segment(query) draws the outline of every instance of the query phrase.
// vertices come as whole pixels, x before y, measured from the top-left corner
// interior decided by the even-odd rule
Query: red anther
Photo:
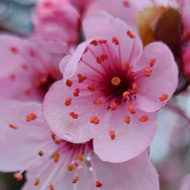
[[[102,101],[98,98],[94,100],[93,103],[96,104],[102,104]]]
[[[10,75],[11,80],[15,80],[16,78],[17,77],[13,74]]]
[[[12,52],[14,53],[18,53],[18,49],[16,47],[12,46],[11,49]]]
[[[133,83],[132,86],[132,92],[133,94],[137,94],[138,88],[137,84],[135,83]]]
[[[35,57],[35,52],[32,50],[30,50],[29,53],[31,57]]]
[[[37,186],[40,182],[39,178],[36,178],[34,185]]]
[[[124,93],[123,91],[122,98],[125,99],[126,99],[129,94],[130,96],[130,92],[126,91]]]
[[[156,59],[154,58],[152,59],[151,60],[149,64],[150,64],[150,67],[153,67],[155,62],[156,62]]]
[[[119,45],[119,42],[117,38],[115,36],[114,38],[113,36],[112,41],[115,45]]]
[[[135,114],[136,113],[134,109],[134,105],[132,104],[131,103],[128,107],[128,111],[129,110],[131,114]]]
[[[100,56],[101,61],[104,61],[108,59],[108,55],[104,54]]]
[[[90,119],[90,123],[97,124],[99,124],[99,121],[97,117],[95,116],[94,116]]]
[[[128,1],[124,1],[123,4],[125,7],[129,7],[129,2]]]
[[[79,92],[80,92],[79,88],[76,88],[74,92],[73,91],[73,95],[76,97],[79,96]]]
[[[159,97],[160,101],[164,101],[168,99],[168,95],[166,94],[162,94],[162,97]]]
[[[117,77],[113,77],[111,80],[111,84],[115,86],[118,86],[120,84],[121,80],[120,78],[116,76]]]
[[[94,92],[95,90],[95,89],[94,85],[89,85],[88,88],[89,91]]]
[[[51,184],[50,183],[49,188],[50,190],[54,190],[54,186]]]
[[[131,121],[130,116],[125,116],[124,119],[124,120],[128,125]]]
[[[59,156],[60,156],[58,152],[55,152],[53,156],[54,161],[56,164],[59,160]]]
[[[73,171],[73,165],[68,165],[67,167],[68,171]]]
[[[116,136],[115,135],[115,131],[114,130],[110,130],[110,136],[112,140],[114,140]]]
[[[101,64],[101,60],[100,57],[96,57],[96,62],[99,64]]]
[[[28,70],[28,66],[24,64],[23,63],[22,67],[24,70]]]
[[[144,75],[147,77],[151,76],[151,71],[148,67],[147,69],[146,67]]]
[[[76,175],[73,181],[73,183],[76,183],[79,179],[78,175],[77,177]]]
[[[67,86],[71,87],[73,82],[71,80],[67,79],[66,84]]]
[[[106,44],[107,42],[107,40],[99,40],[98,42],[101,44]]]
[[[97,179],[96,183],[96,187],[101,187],[102,186],[102,182],[101,184]]]
[[[59,139],[57,139],[53,141],[57,144],[60,144],[61,142],[61,140]]]
[[[73,113],[75,112],[70,112],[69,114],[73,119],[77,119],[78,118],[78,114]]]
[[[131,68],[129,60],[128,62],[127,60],[125,64],[127,69],[130,69]]]
[[[98,44],[99,43],[95,40],[94,40],[89,43],[92,45],[97,46]]]
[[[13,129],[17,129],[19,127],[15,126],[17,125],[9,124],[9,127]]]
[[[71,105],[72,98],[70,97],[65,100],[65,105],[67,106]]]
[[[78,76],[78,79],[79,83],[83,83],[82,82],[87,79],[87,77],[80,74],[76,75]]]
[[[19,173],[14,173],[14,178],[18,180],[19,181],[21,181],[23,179],[23,175],[22,174],[18,172]]]
[[[87,46],[83,53],[84,55],[88,50]]]
[[[26,95],[30,95],[31,91],[31,89],[26,89],[25,92]]]
[[[27,114],[26,121],[29,122],[36,119],[37,117],[37,115],[33,113],[32,113],[28,115]]]
[[[44,155],[43,151],[40,150],[38,153],[38,155],[42,157]]]
[[[133,39],[134,38],[136,37],[132,34],[132,32],[128,30],[127,33],[128,36]]]
[[[145,122],[149,120],[149,117],[147,115],[143,115],[143,116],[139,118],[140,123],[141,122]]]

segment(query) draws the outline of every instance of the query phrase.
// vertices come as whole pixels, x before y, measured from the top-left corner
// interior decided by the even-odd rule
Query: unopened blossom
[[[85,33],[87,41],[79,45],[69,62],[64,70],[64,80],[54,83],[46,95],[43,107],[43,111],[45,118],[56,135],[63,139],[76,143],[85,142],[93,138],[94,146],[95,151],[102,160],[114,162],[122,162],[135,157],[145,150],[149,145],[155,133],[157,124],[155,112],[164,106],[175,90],[177,83],[177,68],[172,54],[166,45],[159,43],[153,43],[147,46],[143,50],[141,41],[137,34],[132,29],[119,19],[116,19],[106,13],[97,13],[88,18],[83,24],[83,29]],[[65,60],[63,59],[61,64],[65,65]]]
[[[158,176],[154,168],[150,162],[146,151],[134,159],[120,164],[112,164],[101,161],[93,152],[92,141],[80,144],[75,144],[59,139],[54,133],[50,131],[41,114],[41,105],[37,103],[24,103],[12,101],[0,103],[0,122],[1,128],[0,149],[1,153],[0,162],[0,170],[5,172],[10,171],[15,171],[14,176],[17,180],[21,180],[23,177],[23,172],[27,170],[26,175],[27,181],[22,190],[38,190],[51,189],[60,190],[64,189],[71,190],[91,190],[95,189],[108,190],[120,190],[124,189],[139,190],[159,190]]]
[[[61,74],[59,70],[59,64],[61,57],[65,54],[58,55],[49,53],[39,47],[29,39],[23,39],[16,36],[6,34],[2,34],[0,37],[0,52],[1,50],[0,59],[0,101],[9,99],[13,99],[25,101],[42,101],[45,94],[49,88],[56,80],[61,79]]]

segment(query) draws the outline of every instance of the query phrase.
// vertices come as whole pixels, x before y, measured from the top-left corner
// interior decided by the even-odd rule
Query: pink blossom
[[[1,171],[17,171],[14,175],[16,179],[21,180],[23,176],[22,173],[27,170],[27,182],[23,189],[27,190],[31,189],[42,190],[49,188],[51,190],[55,189],[58,190],[65,189],[92,190],[97,188],[104,190],[121,190],[125,189],[136,190],[159,190],[158,176],[154,168],[150,162],[146,151],[134,159],[120,164],[114,164],[103,162],[93,153],[91,141],[83,144],[75,144],[59,139],[55,134],[51,132],[47,125],[44,121],[41,114],[41,105],[37,103],[24,103],[12,101],[0,103],[0,122],[1,128],[0,149],[1,153],[0,162],[0,167]]]
[[[40,2],[37,5],[34,16],[34,29],[35,43],[37,43],[41,45],[45,49],[51,52],[56,53],[61,53],[65,50],[67,52],[69,47],[76,46],[76,45],[79,39],[79,29],[80,25],[79,14],[77,11],[71,4],[68,0],[44,0]]]
[[[62,78],[61,74],[59,70],[59,62],[64,54],[60,55],[52,54],[45,51],[32,42],[30,39],[22,39],[18,37],[11,35],[5,34],[0,36],[0,51],[1,49],[0,60],[1,64],[0,65],[0,101],[11,99],[15,99],[25,101],[41,101],[49,88],[53,82]]]
[[[116,19],[105,13],[98,13],[91,16],[83,23],[83,27],[87,41],[79,45],[69,62],[64,71],[64,80],[56,83],[52,86],[46,95],[43,107],[44,115],[51,128],[60,138],[76,143],[85,142],[93,138],[94,146],[95,151],[102,160],[113,162],[122,162],[133,158],[145,150],[149,145],[156,131],[156,116],[155,112],[164,106],[175,90],[177,83],[177,68],[172,54],[166,45],[159,42],[151,44],[142,49],[142,44],[136,32],[119,19]],[[61,61],[65,64],[65,60]]]

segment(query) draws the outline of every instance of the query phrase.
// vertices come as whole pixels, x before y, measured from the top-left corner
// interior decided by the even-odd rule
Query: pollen
[[[32,113],[28,115],[27,114],[26,121],[29,122],[36,119],[37,118],[36,114]]]
[[[89,91],[94,92],[95,90],[95,89],[94,85],[89,85],[88,88]]]
[[[68,171],[73,171],[73,165],[68,165],[67,167]]]
[[[124,119],[124,120],[128,125],[131,121],[130,116],[125,116]]]
[[[14,173],[14,178],[18,180],[19,181],[21,181],[23,179],[23,175],[21,173],[17,172],[18,173]]]
[[[67,106],[71,105],[72,98],[70,97],[65,100],[65,105]]]
[[[135,83],[133,83],[132,86],[132,92],[133,94],[137,94],[138,88],[137,84]]]
[[[114,102],[113,101],[109,107],[109,109],[113,110],[111,111],[116,110],[117,106],[118,105]]]
[[[121,79],[120,78],[116,76],[115,78],[114,76],[111,80],[111,84],[115,86],[117,86],[121,83]]]
[[[150,67],[153,67],[156,61],[156,59],[154,58],[152,59],[151,60],[149,64],[150,64]]]
[[[122,98],[125,99],[126,99],[129,94],[130,96],[130,92],[129,91],[125,91],[122,95]]]
[[[78,118],[78,114],[74,113],[75,112],[70,112],[69,114],[73,119],[77,119]]]
[[[78,175],[77,177],[76,175],[73,181],[73,183],[76,183],[79,179]]]
[[[95,40],[93,40],[93,42],[92,40],[90,44],[96,46],[98,45],[98,42]]]
[[[101,60],[100,57],[96,57],[96,62],[99,64],[101,64]]]
[[[78,76],[78,82],[81,83],[85,80],[87,79],[87,77],[80,74],[76,75]]]
[[[97,117],[95,116],[94,116],[90,119],[90,123],[97,124],[99,124],[99,121]]]
[[[134,105],[132,104],[131,103],[128,107],[128,111],[129,110],[131,114],[135,114],[136,113],[134,109]]]
[[[66,84],[67,86],[71,87],[73,82],[72,81],[67,79]]]
[[[119,45],[119,42],[117,38],[115,36],[114,38],[113,36],[112,41],[115,45]]]
[[[99,40],[98,42],[101,44],[106,44],[107,42],[107,40]]]
[[[76,97],[79,96],[79,92],[80,92],[79,88],[76,88],[74,92],[73,91],[73,95]]]
[[[102,183],[99,183],[101,182],[97,180],[96,183],[96,187],[101,187],[102,185]]]
[[[54,186],[51,184],[50,183],[49,188],[50,190],[54,190]]]
[[[96,104],[102,104],[102,101],[98,98],[94,100],[93,103]]]
[[[40,182],[39,178],[36,178],[34,185],[37,186]]]
[[[108,59],[108,55],[104,54],[100,56],[101,61],[104,61]]]
[[[59,156],[60,156],[58,152],[55,152],[53,156],[54,161],[56,164],[59,160]]]
[[[43,151],[40,150],[38,153],[38,155],[42,157],[44,155]]]
[[[127,35],[132,39],[136,37],[132,34],[132,32],[128,30],[127,33]]]
[[[164,101],[168,99],[168,95],[166,94],[162,94],[162,97],[159,97],[160,101]]]
[[[83,155],[79,155],[75,157],[75,160],[77,160],[77,159],[81,161],[82,163],[84,160]]]
[[[146,115],[145,115],[139,118],[140,123],[141,122],[145,122],[149,120],[149,117]]]
[[[114,130],[110,130],[110,134],[111,140],[114,140],[116,136],[115,135],[115,131]]]
[[[151,76],[151,71],[148,67],[147,69],[146,67],[144,75],[147,77]]]
[[[17,125],[9,124],[9,127],[13,129],[17,129],[19,127],[15,126]]]

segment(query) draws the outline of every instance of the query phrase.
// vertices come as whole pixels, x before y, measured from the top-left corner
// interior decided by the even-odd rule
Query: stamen
[[[92,40],[90,44],[96,46],[98,45],[98,42],[95,40],[93,40],[93,42]]]
[[[37,186],[40,182],[39,178],[36,178],[34,185]]]
[[[149,120],[149,117],[146,115],[145,115],[139,118],[140,123],[141,122],[145,122]]]
[[[112,140],[114,140],[116,136],[115,135],[115,131],[114,130],[110,130],[110,136]]]
[[[76,88],[74,92],[73,91],[73,95],[76,97],[79,96],[79,92],[80,92],[79,88]]]
[[[55,152],[53,156],[54,161],[56,164],[59,160],[59,156],[60,156],[58,152]]]
[[[127,33],[127,35],[132,39],[136,37],[132,34],[132,32],[128,30]]]
[[[144,75],[147,77],[151,76],[151,71],[148,67],[147,69],[146,67]]]
[[[113,77],[111,80],[112,85],[117,86],[120,84],[121,80],[120,78],[116,76],[117,77]]]
[[[72,98],[70,97],[65,100],[65,105],[67,106],[71,105]]]
[[[73,83],[71,80],[67,79],[66,84],[67,86],[71,87]]]
[[[128,62],[127,60],[125,64],[127,69],[130,69],[131,68],[129,60]]]
[[[74,167],[72,166],[74,165],[68,165],[67,167],[68,171],[72,171]]]
[[[128,110],[132,113],[130,114],[135,114],[136,113],[134,109],[134,105],[132,104],[131,103],[128,107]]]
[[[78,175],[77,177],[76,175],[73,181],[73,183],[76,183],[79,179]]]
[[[42,157],[44,155],[43,151],[40,150],[38,153],[38,155]]]
[[[101,60],[100,57],[96,57],[96,62],[99,64],[101,64]]]
[[[18,53],[18,49],[16,47],[12,46],[11,49],[12,52],[14,53]]]
[[[49,187],[50,190],[54,190],[54,188],[52,184],[50,184]]]
[[[31,89],[26,89],[25,92],[26,95],[30,95],[31,91]]]
[[[70,112],[69,114],[73,119],[77,119],[78,118],[78,114],[73,113],[75,112]]]
[[[137,94],[138,88],[136,83],[133,83],[132,86],[132,92],[133,94]]]
[[[125,91],[122,96],[123,100],[124,98],[125,100],[130,93],[129,91]]]
[[[97,124],[99,124],[99,121],[97,117],[95,116],[94,116],[90,119],[90,123]]]
[[[168,95],[166,94],[162,94],[162,97],[159,97],[160,101],[164,101],[168,99]]]
[[[119,45],[119,42],[117,38],[115,36],[114,38],[113,36],[112,41],[115,45]]]
[[[23,179],[23,175],[21,173],[17,172],[18,173],[14,173],[14,178],[18,180],[19,181],[21,181]]]
[[[155,62],[156,62],[156,59],[154,58],[152,59],[151,59],[150,63],[149,63],[151,67],[153,67]]]
[[[88,50],[87,46],[83,53],[84,55]]]
[[[107,42],[107,40],[99,40],[98,42],[101,44],[106,44]]]
[[[76,75],[78,76],[78,79],[79,83],[83,83],[82,82],[87,79],[87,77],[80,74]]]
[[[60,144],[61,142],[61,140],[59,139],[57,139],[53,141],[57,144]]]
[[[100,56],[100,58],[103,62],[104,61],[108,59],[108,55],[104,54]]]
[[[95,90],[95,89],[94,85],[89,85],[88,88],[89,91],[94,92]]]
[[[75,160],[77,160],[77,159],[81,161],[82,163],[84,160],[83,155],[79,155],[75,157]]]
[[[96,183],[96,187],[101,187],[102,186],[102,182],[101,184],[97,179]]]
[[[10,77],[11,80],[15,80],[16,78],[17,77],[13,74],[11,74]]]
[[[131,116],[126,116],[125,115],[124,120],[127,124],[129,124],[131,120],[130,117]]]
[[[15,126],[17,125],[9,124],[9,127],[13,129],[17,129],[19,127]]]
[[[98,98],[94,100],[93,103],[96,104],[102,104],[102,101]]]
[[[29,122],[36,119],[37,117],[37,115],[33,113],[32,113],[28,115],[27,116],[26,121]]]
[[[115,110],[117,108],[117,104],[114,102],[112,102],[111,105],[109,105],[108,109]]]

